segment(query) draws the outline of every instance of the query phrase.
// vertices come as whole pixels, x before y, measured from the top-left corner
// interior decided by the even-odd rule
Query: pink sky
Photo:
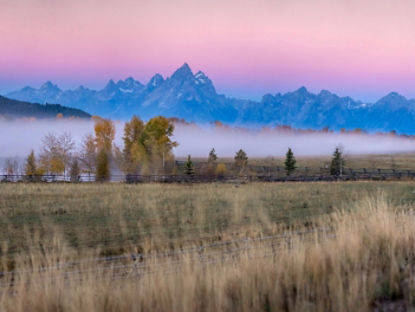
[[[328,89],[342,95],[351,95],[359,99],[373,101],[391,91],[397,91],[408,97],[415,97],[415,0],[187,0],[0,0],[0,93],[28,85],[37,86],[49,79],[65,88],[72,88],[81,84],[95,88],[102,87],[110,78],[119,79],[132,76],[144,83],[156,72],[168,75],[186,61],[195,70],[201,69],[213,80],[218,91],[229,95],[256,98],[267,92],[275,93],[293,90],[303,85],[314,91]]]

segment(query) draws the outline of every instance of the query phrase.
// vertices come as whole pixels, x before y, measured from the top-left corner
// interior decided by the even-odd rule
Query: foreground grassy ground
[[[1,254],[9,256],[27,250],[34,245],[33,240],[37,240],[46,249],[52,244],[57,232],[72,247],[79,249],[100,248],[103,255],[122,253],[132,251],[147,251],[161,249],[171,246],[206,243],[240,237],[272,233],[276,226],[284,227],[311,224],[313,219],[317,216],[333,212],[339,209],[349,209],[364,197],[385,194],[394,206],[414,205],[415,201],[415,184],[411,182],[355,182],[353,183],[325,183],[243,184],[239,185],[227,184],[166,185],[156,184],[133,185],[117,184],[0,184],[0,230]]]
[[[176,198],[176,213],[204,228],[193,232],[186,229],[182,232],[183,237],[188,237],[220,232],[219,225],[225,230],[233,225],[240,230],[247,215],[252,229],[257,229],[261,240],[235,241],[229,245],[216,246],[214,250],[195,248],[187,252],[152,255],[146,252],[140,259],[120,258],[114,262],[97,258],[99,250],[93,249],[83,255],[56,232],[48,250],[43,249],[45,240],[28,238],[32,245],[29,252],[17,254],[13,270],[0,275],[0,311],[264,311],[410,311],[415,305],[415,219],[413,207],[412,184],[354,184],[344,184],[293,185],[249,185],[234,189],[227,185],[224,189],[209,189],[214,186],[199,186],[194,189],[184,188],[194,204],[183,203],[174,196],[178,186],[170,186],[166,189],[156,185],[136,186],[124,189],[143,196],[144,190],[153,190],[159,198],[152,198],[147,209],[168,211],[170,207],[154,205],[160,200]],[[325,205],[337,199],[339,207],[343,205],[346,209],[314,217],[313,226],[300,224],[295,229],[275,228],[271,238],[262,231],[273,218],[271,200],[282,200],[276,195],[283,195],[287,209],[297,209],[290,204],[307,200],[315,205],[312,211],[318,212],[318,204]],[[96,197],[88,203],[98,210],[99,204],[121,202],[113,193]],[[44,186],[44,197],[51,199],[49,191],[76,190],[85,195],[77,186]],[[209,214],[197,221],[182,209],[193,206]],[[164,229],[161,211],[148,220],[159,220],[149,229]],[[169,227],[174,229],[175,217],[166,220],[164,237],[170,237]],[[195,197],[206,193],[213,197],[201,197],[206,201],[214,201],[214,205],[204,207]],[[219,194],[224,202],[232,198],[236,204],[231,207],[216,203]],[[39,209],[43,207],[27,202],[23,209]],[[54,203],[72,202],[68,195],[58,201],[54,195]],[[329,191],[334,192],[333,199],[323,199],[322,195],[330,195]],[[28,225],[36,219],[25,216],[24,221]],[[94,227],[98,234],[104,230],[95,224]],[[372,193],[369,197],[357,198],[367,192]],[[124,220],[109,214],[110,220]],[[86,209],[84,205],[77,207],[71,205],[72,209]],[[208,225],[216,220],[216,227],[211,229]],[[298,214],[298,218],[309,215],[310,212]],[[49,225],[59,220],[48,219]],[[263,226],[259,228],[254,225],[262,222]],[[215,219],[215,212],[223,217]],[[28,189],[22,188],[20,192],[27,193]],[[222,208],[229,213],[219,212]],[[90,195],[94,188],[87,190]],[[4,267],[3,256],[0,263]],[[265,191],[274,195],[265,195]],[[42,208],[47,212],[47,205]]]

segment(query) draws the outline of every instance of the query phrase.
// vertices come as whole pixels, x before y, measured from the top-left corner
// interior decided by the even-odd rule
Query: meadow
[[[289,183],[207,184],[145,184],[131,185],[115,183],[91,184],[54,183],[0,183],[0,239],[1,243],[0,310],[7,311],[58,311],[323,311],[366,311],[388,309],[406,309],[414,305],[415,221],[413,210],[415,202],[415,185],[411,182],[392,182]]]
[[[347,152],[343,155],[345,162],[345,168],[360,169],[365,168],[369,170],[378,168],[383,169],[394,169],[398,170],[415,169],[415,155],[412,153],[379,154],[369,154],[365,155],[347,154]],[[297,159],[297,166],[301,168],[305,167],[314,168],[322,168],[329,167],[332,156],[298,156]],[[285,157],[277,157],[271,158],[254,159],[252,163],[263,164],[270,164],[274,163],[282,167],[283,167]]]
[[[101,248],[103,253],[120,253],[131,248],[135,249],[167,247],[171,244],[196,243],[221,239],[228,236],[237,237],[245,235],[248,230],[256,227],[262,232],[267,232],[275,225],[288,226],[309,222],[317,216],[333,212],[339,209],[348,209],[365,196],[374,196],[379,192],[385,193],[396,205],[415,204],[415,188],[412,182],[359,182],[355,183],[274,183],[234,184],[217,183],[209,184],[142,184],[132,185],[115,183],[109,184],[74,184],[68,183],[0,184],[0,226],[1,254],[10,254],[27,249],[28,237],[39,236],[45,249],[52,238],[51,232],[59,231],[70,245],[77,248]],[[152,247],[146,247],[150,241]]]
[[[398,170],[415,170],[415,155],[412,153],[377,154],[347,154],[347,152],[342,155],[345,161],[345,168],[357,170],[365,168],[369,170],[377,169],[379,168],[389,170],[393,169]],[[296,166],[301,170],[306,167],[309,168],[311,173],[319,173],[321,168],[329,168],[332,157],[331,155],[321,155],[317,156],[296,156]],[[279,166],[283,172],[285,156],[276,156],[274,157],[249,157],[249,165],[256,166],[274,167]],[[217,162],[222,162],[226,164],[230,164],[234,162],[234,158],[220,158]],[[193,159],[197,163],[201,163],[206,162],[206,158],[196,158]],[[187,158],[181,157],[176,158],[181,161],[185,161]]]

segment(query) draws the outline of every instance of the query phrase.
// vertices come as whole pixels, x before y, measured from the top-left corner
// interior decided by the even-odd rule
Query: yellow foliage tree
[[[124,143],[123,158],[123,168],[126,173],[137,174],[144,163],[147,159],[146,155],[146,151],[143,145],[142,139],[142,135],[144,130],[144,122],[134,115],[130,122],[126,122],[124,129],[124,134],[123,139]]]
[[[25,175],[29,176],[33,176],[37,174],[37,168],[35,155],[33,149],[26,160],[25,169],[24,171]]]
[[[110,168],[109,164],[108,153],[104,150],[106,149],[100,149],[100,150],[97,155],[96,170],[96,181],[102,182],[109,181],[110,177]]]
[[[28,156],[26,160],[24,171],[25,176],[26,174],[27,181],[39,181],[41,176],[45,173],[43,169],[37,167],[36,159],[34,151],[32,150],[30,154]]]
[[[170,119],[160,116],[150,119],[146,124],[143,132],[142,141],[148,155],[151,160],[151,164],[153,169],[156,173],[160,170],[165,171],[166,162],[171,162],[174,158],[171,150],[179,144],[171,140],[174,130],[174,124]]]
[[[172,152],[172,148],[178,145],[170,139],[174,130],[174,124],[172,120],[161,116],[150,119],[145,125],[138,117],[134,116],[131,121],[126,123],[124,130],[124,148],[123,152],[124,158],[124,171],[132,174],[140,172],[144,174],[153,173],[166,172],[167,164],[171,164],[174,158]]]
[[[97,154],[96,165],[95,167],[97,180],[101,181],[105,181],[109,180],[110,176],[110,161],[112,154],[113,141],[115,137],[115,128],[114,124],[111,120],[98,118],[94,120],[96,120],[94,129],[95,133],[95,143]]]
[[[227,168],[226,170],[226,165],[222,163],[219,163],[216,167],[215,171],[215,175],[219,178],[223,178],[226,174]]]
[[[57,156],[53,156],[49,161],[49,171],[53,173],[58,173],[56,174],[63,173],[65,170],[65,164],[62,158]]]
[[[43,138],[42,142],[43,144],[40,156],[40,160],[41,168],[46,172],[54,174],[60,174],[65,173],[67,167],[69,163],[75,144],[70,134],[68,133],[64,133],[59,136],[49,133]]]
[[[111,152],[112,148],[112,144],[115,137],[115,127],[113,121],[106,119],[97,119],[94,129],[95,133],[95,138],[97,149],[99,150],[103,149],[109,153]]]

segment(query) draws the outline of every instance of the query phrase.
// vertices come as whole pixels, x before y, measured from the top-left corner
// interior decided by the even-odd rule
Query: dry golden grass
[[[38,247],[42,240],[33,235],[30,243],[32,247],[29,251],[16,255],[15,274],[7,274],[1,278],[0,310],[5,311],[341,311],[368,311],[381,307],[408,309],[414,304],[415,286],[414,274],[415,264],[415,217],[412,205],[404,204],[389,200],[381,191],[368,198],[354,203],[354,209],[339,210],[316,218],[312,227],[298,225],[292,229],[274,227],[269,223],[272,237],[250,240],[237,240],[227,245],[220,245],[168,254],[145,254],[135,260],[130,258],[121,258],[114,261],[91,261],[100,254],[98,250],[79,251],[69,246],[60,234],[54,232],[50,250],[43,252]],[[235,207],[248,199],[235,197]],[[234,213],[235,222],[240,222],[241,215]],[[252,232],[260,229],[252,222]],[[178,251],[180,246],[175,245],[171,250]]]

